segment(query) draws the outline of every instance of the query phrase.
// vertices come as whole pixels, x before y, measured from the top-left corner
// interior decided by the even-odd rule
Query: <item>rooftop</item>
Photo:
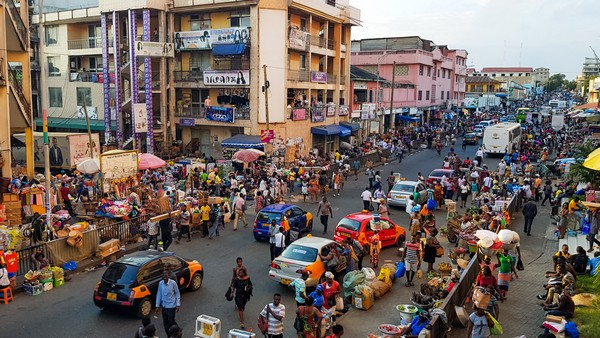
[[[484,76],[471,76],[465,78],[466,83],[488,83],[492,84],[501,83],[503,82],[490,78],[492,77]]]
[[[351,64],[350,69],[350,76],[351,80],[366,81],[377,81],[383,79],[377,75],[372,73]]]
[[[521,72],[522,73],[533,72],[533,68],[531,67],[486,67],[481,70],[481,73],[496,73],[500,72],[500,73],[504,72],[504,73],[508,72],[517,73]]]

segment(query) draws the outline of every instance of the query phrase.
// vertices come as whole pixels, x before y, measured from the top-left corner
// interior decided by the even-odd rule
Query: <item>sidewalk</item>
[[[544,272],[552,269],[552,255],[558,250],[558,242],[553,235],[555,226],[551,223],[550,214],[551,209],[547,206],[542,208],[538,202],[538,214],[533,223],[532,236],[523,235],[523,227],[524,221],[520,211],[513,214],[512,229],[521,235],[521,252],[525,270],[517,272],[520,278],[513,280],[510,284],[506,302],[499,304],[500,311],[499,320],[504,330],[502,337],[517,337],[523,335],[527,337],[536,337],[544,331],[539,327],[545,319],[545,313],[539,305],[540,301],[535,297],[543,291],[542,286],[545,282]],[[453,327],[448,337],[458,338],[467,336],[467,329]],[[470,303],[466,310],[471,311]]]

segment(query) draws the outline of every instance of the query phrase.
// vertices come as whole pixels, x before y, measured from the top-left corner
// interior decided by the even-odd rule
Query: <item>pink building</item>
[[[467,57],[468,53],[464,50],[450,50],[445,46],[435,45],[432,41],[414,37],[405,37],[365,39],[352,42],[351,64],[374,74],[378,74],[385,83],[381,85],[374,101],[380,109],[383,108],[389,114],[390,105],[393,107],[393,114],[423,115],[425,121],[441,116],[443,112],[454,107],[460,107],[464,99],[466,87],[465,82]],[[395,84],[392,89],[391,82]]]

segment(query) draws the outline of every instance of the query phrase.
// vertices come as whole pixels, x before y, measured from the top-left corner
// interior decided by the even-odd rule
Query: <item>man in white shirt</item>
[[[273,297],[273,303],[267,304],[263,310],[261,311],[260,316],[266,319],[268,323],[268,328],[266,333],[268,337],[273,338],[283,338],[284,327],[283,324],[283,320],[285,316],[285,306],[280,303],[281,299],[281,295],[279,293],[275,293]]]
[[[363,201],[363,210],[367,210],[368,211],[369,209],[372,197],[369,187],[366,187],[364,191],[361,193],[361,197]]]
[[[482,164],[483,162],[483,157],[484,153],[482,149],[480,147],[476,153],[476,158],[479,164]]]
[[[412,213],[412,209],[415,203],[414,201],[414,197],[412,195],[410,195],[408,196],[407,197],[405,212],[409,214],[409,217]]]
[[[285,248],[285,232],[283,227],[279,227],[279,231],[274,235],[275,245],[274,253],[274,257],[278,257],[283,251]]]

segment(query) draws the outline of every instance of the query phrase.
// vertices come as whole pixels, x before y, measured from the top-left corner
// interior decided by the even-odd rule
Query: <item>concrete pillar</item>
[[[167,78],[167,73],[166,71],[167,59],[163,56],[160,61],[160,120],[162,123],[162,136],[163,142],[161,151],[167,149],[168,144],[170,146],[169,140],[167,137],[167,113],[168,109],[167,94],[167,81],[163,81]],[[168,33],[172,35],[172,31],[166,31],[166,15],[165,11],[158,11],[159,28],[159,41],[162,42],[168,41],[167,40]]]
[[[168,104],[169,114],[169,123],[163,120],[163,125],[166,127],[168,124],[169,128],[170,141],[175,140],[176,136],[176,124],[175,115],[176,95],[176,91],[174,79],[174,70],[175,62],[174,58],[168,58],[169,68],[169,100]],[[174,24],[174,13],[167,13],[168,24],[167,37],[169,42],[173,42]],[[170,148],[171,144],[165,144]],[[167,138],[165,138],[165,142],[167,142]]]

